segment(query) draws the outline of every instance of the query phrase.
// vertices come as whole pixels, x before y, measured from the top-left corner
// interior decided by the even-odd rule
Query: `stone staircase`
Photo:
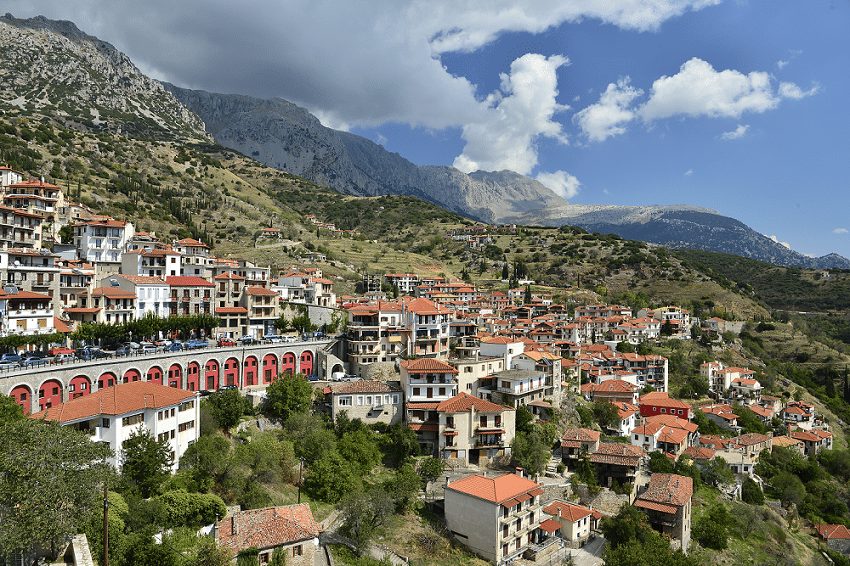
[[[558,473],[558,467],[561,462],[561,458],[556,456],[552,456],[549,461],[546,465],[544,474],[549,477],[559,477],[561,474]]]

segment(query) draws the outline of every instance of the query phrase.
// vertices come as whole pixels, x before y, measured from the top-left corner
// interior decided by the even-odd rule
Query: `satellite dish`
[[[111,286],[115,287],[119,286],[119,282],[116,279],[112,278],[109,280]]]
[[[13,263],[14,266],[19,267],[21,264],[19,260],[17,259],[15,259]]]

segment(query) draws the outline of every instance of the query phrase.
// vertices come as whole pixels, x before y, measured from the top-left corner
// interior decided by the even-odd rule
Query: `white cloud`
[[[522,174],[530,174],[537,164],[537,152],[535,141],[538,136],[545,136],[566,143],[567,139],[562,130],[561,124],[552,118],[556,113],[567,108],[557,102],[557,69],[568,63],[568,58],[558,55],[547,57],[537,54],[526,54],[512,62],[510,72],[502,74],[500,89],[487,97],[487,109],[478,116],[478,120],[463,126],[462,136],[466,143],[462,153],[454,160],[454,166],[465,172],[509,169]]]
[[[629,76],[621,79],[616,83],[610,83],[600,97],[598,102],[588,106],[573,116],[573,120],[581,129],[587,138],[593,142],[600,142],[610,137],[622,134],[626,131],[625,125],[635,118],[635,113],[631,108],[633,101],[644,93],[643,91],[631,86]]]
[[[799,86],[794,83],[786,82],[781,82],[778,90],[780,97],[798,100],[818,93],[820,88],[818,84],[814,84],[810,89],[804,91]]]
[[[683,175],[689,177],[693,175],[694,173],[693,169],[689,169],[685,171]]]
[[[564,199],[569,199],[575,196],[580,189],[581,183],[576,177],[562,170],[558,170],[553,172],[542,172],[536,175],[536,180],[553,191]]]
[[[837,227],[832,230],[833,235],[834,234],[846,234],[850,232],[847,228],[841,227]]]
[[[781,60],[777,60],[776,64],[777,68],[781,70],[789,64],[790,64],[790,60],[785,60],[779,59]]]
[[[647,122],[679,115],[739,118],[744,112],[754,112],[758,113],[775,108],[779,102],[779,97],[774,93],[769,73],[756,71],[745,74],[735,70],[727,70],[717,71],[707,62],[698,58],[692,58],[684,63],[677,74],[670,76],[663,76],[653,82],[649,99],[640,111],[642,118]]]
[[[749,129],[749,125],[739,124],[734,130],[725,132],[720,135],[721,139],[726,141],[740,139],[746,135]]]
[[[767,235],[768,238],[774,242],[779,244],[784,247],[788,249],[792,249],[790,243],[782,241],[775,235]]]

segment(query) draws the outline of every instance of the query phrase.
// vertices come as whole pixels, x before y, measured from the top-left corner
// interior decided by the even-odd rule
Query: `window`
[[[102,418],[101,427],[104,428],[110,428],[111,424],[111,420],[107,418]]]
[[[139,412],[138,414],[127,416],[122,418],[122,426],[131,426],[143,422],[144,418],[144,414]]]
[[[420,388],[414,386],[412,394],[414,396],[419,396],[420,394]]]
[[[292,555],[293,557],[298,556],[302,556],[303,552],[302,545],[299,545],[292,547]]]
[[[179,411],[182,412],[188,410],[190,410],[194,408],[194,400],[193,400],[181,404],[179,407]]]
[[[350,396],[340,396],[338,400],[338,405],[341,406],[351,406],[352,404],[352,397]]]
[[[488,419],[486,415],[482,415],[479,419],[479,423],[480,427],[487,427],[488,421]]]
[[[183,432],[187,430],[193,429],[195,426],[194,420],[185,423],[181,423],[178,427],[179,432]]]

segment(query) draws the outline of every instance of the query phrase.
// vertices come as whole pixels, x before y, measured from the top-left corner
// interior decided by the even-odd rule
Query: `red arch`
[[[198,391],[200,383],[200,367],[199,362],[190,362],[187,368],[187,377],[186,386],[188,390],[193,391]]]
[[[224,370],[223,375],[224,385],[230,386],[233,385],[239,387],[239,359],[232,357],[226,360],[224,364]]]
[[[278,360],[276,355],[270,353],[263,357],[263,379],[264,383],[271,383],[278,375]]]
[[[178,364],[172,364],[169,369],[168,374],[168,387],[181,388],[182,380],[182,367]]]
[[[71,379],[68,389],[70,398],[74,399],[85,396],[91,393],[91,381],[86,375],[78,375]]]
[[[15,401],[15,402],[21,406],[24,414],[30,415],[32,406],[31,402],[32,398],[32,390],[26,385],[16,385],[11,391],[10,395]]]
[[[257,385],[258,367],[258,360],[256,356],[249,356],[244,359],[243,380],[243,386]]]
[[[309,377],[309,376],[313,375],[313,365],[314,367],[313,358],[313,353],[308,350],[301,353],[300,358],[300,372],[304,375]]]
[[[139,370],[132,368],[127,370],[124,374],[123,379],[123,383],[135,382],[141,380],[141,374]]]
[[[146,380],[150,382],[155,383],[162,385],[163,377],[163,373],[162,369],[158,366],[154,366],[149,368],[147,372]]]
[[[39,388],[39,407],[41,410],[58,405],[62,402],[62,393],[63,385],[57,380],[53,379],[49,379],[42,384]]]
[[[287,352],[282,356],[281,365],[281,374],[287,374],[294,375],[297,371],[296,362],[296,358],[295,354],[291,352]]]
[[[98,389],[102,389],[116,385],[117,379],[115,374],[111,372],[105,372],[98,378]]]
[[[204,389],[213,391],[218,389],[219,385],[219,364],[215,359],[211,359],[206,362],[204,369],[204,379],[203,381]]]

